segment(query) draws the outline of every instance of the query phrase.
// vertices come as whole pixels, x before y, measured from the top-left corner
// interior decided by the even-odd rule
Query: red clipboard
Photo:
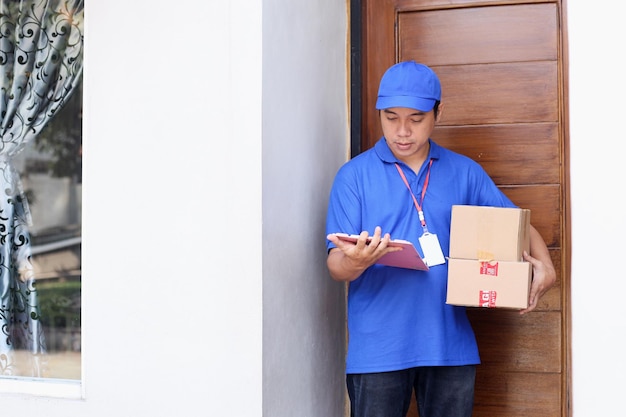
[[[409,241],[397,239],[389,241],[389,246],[398,247],[402,247],[404,250],[388,253],[377,261],[377,264],[402,268],[427,271],[428,267],[417,251],[414,245]],[[360,235],[351,235],[343,233],[334,233],[335,236],[344,241],[356,243]],[[373,238],[369,235],[368,242]]]

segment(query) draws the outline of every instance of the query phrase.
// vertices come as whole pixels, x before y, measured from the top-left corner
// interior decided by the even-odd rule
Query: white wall
[[[343,413],[345,378],[344,374],[345,304],[344,286],[330,279],[325,265],[325,217],[328,193],[336,170],[346,160],[348,143],[347,102],[347,11],[344,1],[328,0],[263,0],[263,302],[263,417],[340,417]]]
[[[85,399],[80,402],[0,393],[4,413],[43,413],[49,417],[129,415],[168,416],[183,414],[214,416],[301,416],[334,417],[341,405],[342,327],[342,288],[327,280],[323,265],[323,224],[327,191],[335,169],[346,157],[345,5],[341,2],[296,0],[202,1],[87,1],[87,66],[85,77],[83,307]],[[626,235],[624,216],[619,212],[624,178],[622,104],[626,88],[619,63],[626,30],[609,0],[569,2],[572,231],[573,250],[572,275],[574,408],[576,417],[614,415],[621,405],[623,365],[621,339],[625,332],[622,304],[626,276],[619,264],[624,244],[608,244]],[[300,241],[287,233],[301,230],[308,238]],[[243,263],[236,253],[244,252],[248,259]]]
[[[324,261],[324,222],[327,194],[334,173],[347,154],[346,6],[343,2],[327,1],[132,1],[87,1],[84,136],[83,344],[85,400],[76,401],[0,393],[4,411],[49,416],[168,416],[180,415],[227,416],[338,416],[343,414],[344,287],[328,279]]]
[[[118,1],[88,1],[87,66],[85,74],[86,123],[84,151],[84,317],[83,321],[86,399],[80,403],[55,403],[48,408],[59,415],[94,416],[126,415],[159,416],[191,415],[220,416],[261,416],[262,399],[262,214],[261,210],[262,122],[261,1]]]
[[[573,379],[573,406],[576,417],[619,415],[623,413],[624,377],[626,370],[626,363],[623,359],[626,324],[624,309],[624,295],[626,291],[626,272],[623,266],[626,230],[626,221],[622,209],[624,205],[624,183],[626,179],[624,146],[626,139],[624,131],[624,99],[626,95],[626,83],[623,68],[623,53],[626,30],[622,14],[615,12],[615,3],[609,0],[594,1],[570,0],[568,5],[570,68],[570,101],[572,224],[572,241]]]

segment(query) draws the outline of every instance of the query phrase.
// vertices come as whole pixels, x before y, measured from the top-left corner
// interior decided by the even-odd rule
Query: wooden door
[[[478,367],[474,417],[567,416],[571,414],[568,394],[570,386],[569,335],[568,233],[566,198],[567,183],[565,92],[562,36],[563,21],[561,1],[527,1],[522,4],[499,1],[447,0],[362,0],[362,35],[360,76],[362,80],[360,112],[353,112],[353,117],[360,125],[361,151],[371,147],[382,134],[374,105],[379,81],[384,71],[395,62],[412,59],[432,67],[441,78],[445,109],[432,137],[439,144],[471,157],[482,165],[498,185],[518,206],[531,209],[531,221],[548,243],[557,272],[557,285],[546,294],[534,312],[521,317],[517,311],[490,309],[468,309],[476,333],[483,363]],[[414,405],[409,416],[418,416]]]

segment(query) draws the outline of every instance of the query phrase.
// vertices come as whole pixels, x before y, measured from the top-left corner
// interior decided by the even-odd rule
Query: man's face
[[[392,152],[399,159],[410,165],[412,161],[419,162],[423,160],[428,154],[428,140],[434,128],[436,122],[433,110],[426,112],[408,108],[397,107],[379,111],[383,133]]]

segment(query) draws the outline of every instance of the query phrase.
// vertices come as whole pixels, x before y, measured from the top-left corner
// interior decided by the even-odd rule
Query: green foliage
[[[47,327],[58,327],[60,323],[64,323],[68,327],[80,328],[81,324],[80,309],[81,281],[69,281],[67,282],[37,282],[36,286],[42,324]]]

